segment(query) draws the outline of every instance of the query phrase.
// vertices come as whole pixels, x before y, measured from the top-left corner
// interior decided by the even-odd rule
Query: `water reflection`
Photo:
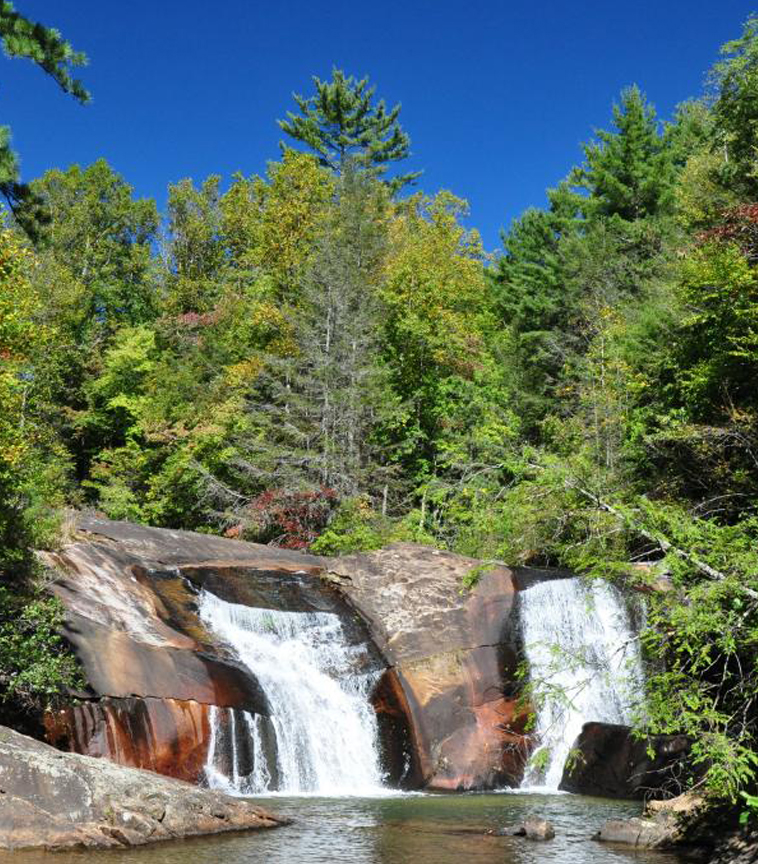
[[[499,795],[421,796],[366,799],[272,798],[263,803],[298,820],[292,826],[269,832],[231,835],[161,844],[126,851],[65,853],[0,853],[0,864],[82,864],[121,864],[216,864],[219,860],[227,864],[300,864],[469,864],[640,864],[675,864],[681,860],[672,854],[627,851],[596,843],[589,838],[605,819],[638,814],[639,804],[580,797],[505,794]],[[531,813],[553,821],[557,837],[551,841],[539,844],[515,837],[487,835],[485,831],[516,824]]]

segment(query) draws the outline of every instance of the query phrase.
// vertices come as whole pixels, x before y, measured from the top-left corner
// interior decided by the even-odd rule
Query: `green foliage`
[[[362,497],[343,499],[327,528],[311,546],[311,552],[321,555],[336,555],[375,550],[387,544],[392,536],[393,527],[391,522],[374,511],[367,496]]]
[[[585,164],[571,173],[571,182],[589,191],[588,215],[606,217],[616,215],[625,220],[630,221],[658,215],[670,206],[674,175],[671,155],[659,129],[654,110],[637,87],[633,86],[622,92],[620,103],[612,107],[615,131],[597,130],[597,140],[584,146]]]
[[[740,814],[739,822],[743,826],[747,824],[758,815],[758,796],[752,795],[744,791],[740,791],[740,797],[744,800],[746,809],[743,809]]]
[[[336,172],[343,172],[350,162],[379,176],[384,174],[389,163],[405,159],[410,153],[410,139],[399,124],[400,104],[388,110],[383,99],[372,105],[375,87],[369,86],[368,78],[357,80],[352,76],[346,76],[342,70],[333,69],[331,81],[322,81],[314,76],[315,94],[308,99],[293,93],[300,115],[288,111],[287,119],[278,121],[280,128],[295,140],[308,146],[318,157],[320,164]],[[414,181],[420,176],[420,172],[395,176],[388,183],[393,192]]]
[[[41,323],[43,308],[42,299],[30,280],[35,263],[32,257],[8,231],[0,233],[0,579],[21,579],[32,570],[31,544],[47,541],[51,519],[44,516],[46,503],[52,506],[62,503],[59,486],[65,471],[65,460],[46,420],[45,387],[40,375],[40,361],[55,343],[55,332]]]
[[[12,58],[20,57],[30,59],[52,77],[64,92],[72,95],[81,102],[88,101],[89,95],[80,82],[72,77],[72,67],[81,66],[87,63],[86,56],[81,52],[75,51],[70,44],[54,29],[32,21],[15,11],[12,3],[4,0],[0,5],[0,35],[5,53]]]
[[[716,169],[717,175],[723,184],[736,192],[743,199],[754,200],[758,189],[758,164],[756,160],[756,144],[758,136],[758,17],[752,14],[745,23],[743,32],[739,38],[726,43],[720,50],[724,59],[716,64],[711,71],[711,83],[715,92],[713,148],[720,158]]]
[[[754,383],[758,359],[758,279],[755,269],[736,245],[710,242],[693,251],[683,264],[682,277],[685,300],[692,311],[684,323],[682,343],[684,375],[681,383],[684,401],[697,419],[711,419],[722,405],[725,397],[737,404],[754,405]]]
[[[16,617],[0,620],[0,653],[15,699],[37,700],[72,678],[54,636],[57,611],[32,590],[33,545],[49,542],[64,492],[116,518],[241,536],[331,555],[375,549],[394,541],[432,543],[484,561],[466,576],[464,591],[495,561],[552,565],[645,588],[650,598],[642,637],[649,673],[637,733],[685,733],[693,740],[693,777],[715,798],[752,802],[758,758],[757,616],[758,376],[758,215],[755,155],[758,19],[752,17],[714,70],[714,100],[687,102],[662,126],[639,88],[626,89],[612,111],[612,125],[583,148],[583,163],[548,192],[547,208],[527,210],[504,235],[502,255],[485,255],[478,234],[465,226],[466,204],[448,191],[392,198],[415,174],[391,176],[390,168],[410,153],[396,108],[374,101],[374,88],[337,70],[279,126],[309,153],[289,149],[259,177],[235,176],[226,191],[219,176],[171,185],[164,232],[154,202],[134,200],[131,188],[104,163],[48,172],[33,184],[36,200],[16,208],[19,221],[30,224],[44,206],[48,224],[38,223],[36,254],[7,231],[0,236],[0,579]],[[78,58],[49,34],[60,85],[82,95],[61,71]],[[545,698],[538,681],[524,684],[521,705]],[[0,170],[12,175],[7,139],[0,140]],[[71,464],[79,484],[67,483]]]
[[[462,578],[461,583],[463,588],[470,590],[476,587],[480,580],[487,572],[491,572],[498,565],[494,562],[483,562],[471,568]]]
[[[89,101],[89,94],[79,80],[73,77],[73,68],[86,64],[88,58],[81,52],[75,51],[69,42],[65,40],[57,30],[31,20],[16,11],[12,3],[6,0],[0,1],[0,36],[5,54],[12,58],[23,58],[31,60],[56,82],[63,91],[82,103]],[[19,170],[18,159],[10,145],[10,128],[0,126],[0,190],[14,211],[23,208],[23,216],[18,216],[30,236],[35,237],[40,226],[47,219],[40,208],[40,203],[28,186],[19,182]]]
[[[77,345],[86,344],[88,348],[123,324],[134,325],[152,317],[154,310],[154,290],[150,281],[151,247],[156,238],[158,216],[155,203],[147,199],[134,200],[132,188],[102,159],[85,168],[75,165],[66,170],[52,169],[30,184],[32,192],[48,214],[49,222],[42,230],[39,239],[46,265],[40,272],[42,284],[54,303],[66,329]]]
[[[75,659],[66,646],[60,634],[64,611],[60,601],[37,591],[30,596],[15,593],[0,585],[0,700],[6,703],[11,702],[26,709],[48,707],[65,694],[68,688],[81,687],[81,676]]]

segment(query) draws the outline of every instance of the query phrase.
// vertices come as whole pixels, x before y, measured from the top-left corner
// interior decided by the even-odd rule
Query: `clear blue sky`
[[[467,2],[391,0],[381,4],[328,0],[218,0],[214,3],[155,0],[15,0],[16,9],[59,30],[91,58],[82,75],[95,100],[87,107],[79,106],[27,61],[0,60],[0,118],[11,125],[25,180],[50,167],[87,164],[103,156],[144,196],[154,196],[163,207],[167,184],[188,176],[200,181],[210,174],[263,173],[268,160],[277,158],[280,132],[274,121],[292,107],[291,92],[311,93],[310,75],[329,77],[333,65],[360,76],[367,74],[388,103],[402,102],[402,124],[413,140],[409,169],[425,169],[420,185],[426,191],[448,188],[471,202],[470,224],[479,228],[489,249],[499,246],[499,231],[528,206],[544,204],[544,192],[581,159],[580,144],[609,122],[611,104],[624,86],[637,82],[665,118],[678,102],[701,93],[704,76],[723,42],[736,36],[755,3],[732,0],[639,0],[623,3],[610,0]]]

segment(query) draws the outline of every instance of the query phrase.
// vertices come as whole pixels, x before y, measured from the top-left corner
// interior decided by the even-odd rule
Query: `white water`
[[[267,696],[271,712],[270,720],[231,709],[214,709],[212,719],[213,734],[205,773],[211,787],[239,793],[279,792],[284,794],[373,795],[382,790],[382,778],[379,763],[376,716],[367,699],[374,675],[354,673],[364,647],[348,645],[338,616],[328,613],[300,613],[261,609],[228,603],[205,591],[200,601],[200,617],[209,629],[230,646],[256,677]],[[239,723],[245,723],[244,739],[254,767],[245,776],[240,771]],[[266,752],[263,727],[269,722],[275,737],[275,754]]]
[[[522,592],[520,596],[522,625],[531,681],[536,691],[538,705],[536,731],[539,743],[527,767],[522,789],[557,790],[566,760],[583,724],[591,721],[621,724],[630,724],[644,684],[639,647],[626,609],[619,592],[606,582],[595,580],[589,584],[577,578],[545,581]]]

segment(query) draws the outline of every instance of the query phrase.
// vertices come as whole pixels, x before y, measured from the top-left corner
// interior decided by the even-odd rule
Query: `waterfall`
[[[521,618],[527,659],[537,704],[536,734],[539,743],[529,762],[521,788],[538,787],[547,791],[557,790],[567,757],[584,724],[591,721],[629,725],[644,684],[640,652],[626,607],[617,589],[600,579],[589,583],[577,578],[546,581],[524,591],[520,596]]]
[[[271,792],[326,795],[375,794],[381,787],[376,716],[367,698],[376,676],[361,670],[368,658],[365,646],[349,646],[338,615],[319,612],[288,612],[230,604],[204,590],[199,605],[200,618],[219,639],[231,647],[258,680],[268,699],[271,715],[268,719],[236,709],[213,709],[211,719],[212,733],[205,775],[210,786],[241,794]]]

